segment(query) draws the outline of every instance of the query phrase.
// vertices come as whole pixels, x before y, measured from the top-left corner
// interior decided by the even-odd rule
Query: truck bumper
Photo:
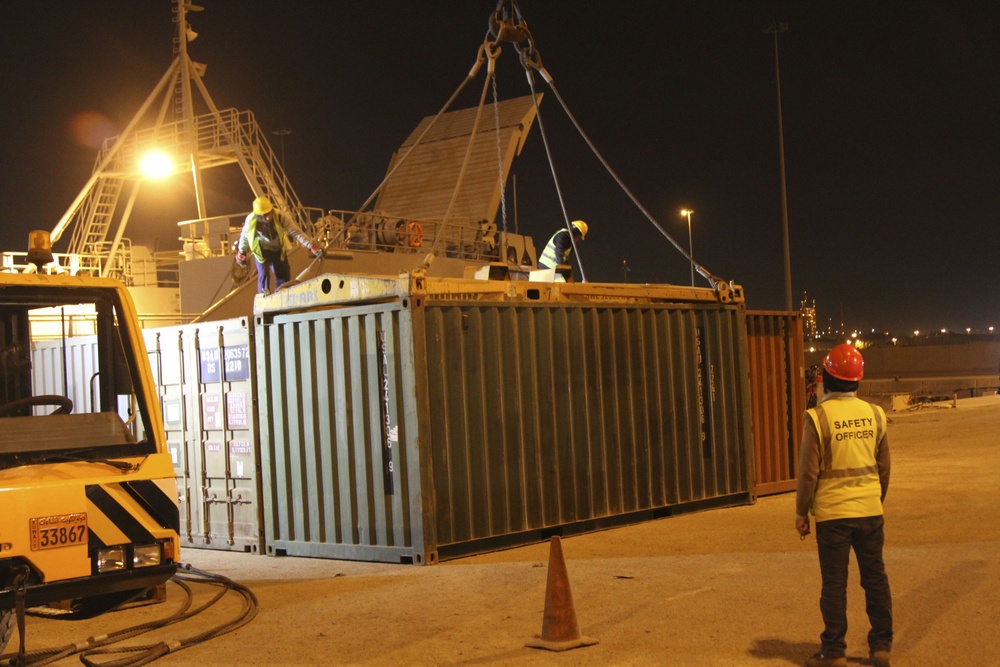
[[[54,602],[127,591],[140,591],[157,586],[171,578],[177,570],[177,563],[168,563],[144,568],[39,584],[29,584],[25,590],[25,608],[49,604]],[[5,588],[0,591],[0,610],[14,609],[16,604],[15,589]]]

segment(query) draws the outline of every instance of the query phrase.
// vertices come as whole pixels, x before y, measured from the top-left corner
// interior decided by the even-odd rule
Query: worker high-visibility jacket
[[[553,234],[545,247],[541,256],[538,260],[538,266],[541,268],[554,268],[558,265],[566,263],[572,251],[572,241],[570,236],[570,232],[566,229],[561,229]]]
[[[817,522],[836,519],[866,517],[882,515],[883,481],[880,480],[879,449],[885,439],[886,421],[882,408],[857,398],[851,392],[828,397],[816,407],[806,411],[807,420],[811,420],[819,437],[819,469],[811,508]],[[888,470],[882,472],[886,486]]]
[[[288,249],[290,236],[306,247],[310,246],[309,240],[294,222],[283,219],[275,212],[270,223],[254,213],[250,213],[245,220],[237,246],[237,250],[242,254],[252,253],[260,263],[264,263],[264,251],[275,252],[280,252],[280,258],[284,260]]]

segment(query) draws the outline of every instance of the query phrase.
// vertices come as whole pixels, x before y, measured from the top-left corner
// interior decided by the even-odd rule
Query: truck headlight
[[[133,548],[133,567],[138,568],[159,565],[161,562],[161,548],[160,544],[154,544],[152,545],[138,545]]]
[[[123,570],[125,569],[125,546],[113,546],[97,550],[96,561],[96,568],[97,572],[102,573]]]

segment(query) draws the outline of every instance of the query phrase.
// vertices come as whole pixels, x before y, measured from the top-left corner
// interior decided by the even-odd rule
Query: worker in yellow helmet
[[[290,236],[302,245],[310,250],[314,257],[322,256],[323,250],[309,239],[294,222],[279,215],[268,197],[262,196],[253,200],[253,212],[246,217],[239,240],[236,245],[235,262],[241,266],[246,266],[247,254],[252,254],[257,267],[258,281],[258,293],[265,294],[269,293],[270,277],[273,271],[275,291],[291,278],[291,271],[287,256]]]
[[[553,269],[562,264],[566,264],[576,242],[584,240],[588,230],[588,224],[582,220],[576,220],[571,223],[572,239],[568,228],[563,228],[554,233],[546,245],[541,256],[538,260],[538,267],[544,269]]]
[[[814,514],[822,583],[820,606],[825,628],[821,636],[821,651],[805,661],[808,667],[846,667],[847,597],[848,567],[852,548],[855,554],[866,599],[866,609],[871,627],[868,637],[870,664],[876,667],[889,667],[893,636],[892,600],[883,558],[883,503],[889,483],[890,461],[885,414],[881,407],[856,397],[864,366],[862,355],[852,345],[842,344],[833,348],[823,361],[822,370],[824,393],[817,406],[806,411],[797,484],[795,528],[803,539],[810,533],[808,512]]]

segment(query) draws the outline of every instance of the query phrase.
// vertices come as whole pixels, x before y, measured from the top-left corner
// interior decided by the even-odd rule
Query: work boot
[[[805,663],[805,667],[847,667],[847,661],[845,656],[834,657],[826,655],[821,652],[819,652],[807,659]]]
[[[873,667],[890,667],[890,651],[881,649],[870,652],[870,662]]]

